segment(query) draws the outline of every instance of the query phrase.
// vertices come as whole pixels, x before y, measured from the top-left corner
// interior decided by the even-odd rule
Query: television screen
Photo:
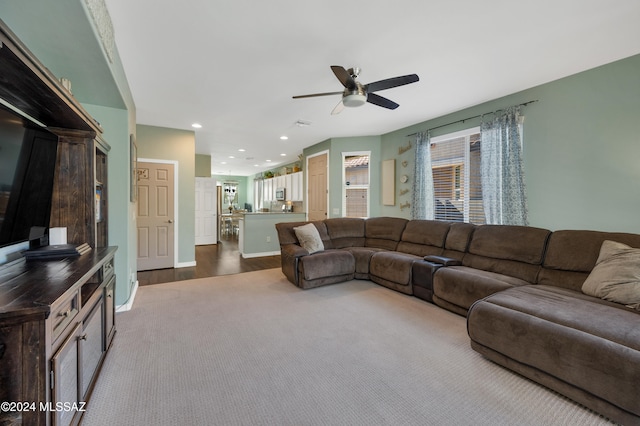
[[[25,119],[0,104],[0,247],[23,241],[28,239],[29,231],[32,226],[49,226],[53,185],[57,157],[57,136]]]

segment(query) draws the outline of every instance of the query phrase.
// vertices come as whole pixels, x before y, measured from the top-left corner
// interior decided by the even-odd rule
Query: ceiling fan
[[[345,88],[343,92],[332,92],[293,96],[294,99],[342,94],[342,98],[330,114],[334,115],[339,113],[346,107],[355,107],[360,106],[367,102],[389,109],[395,109],[400,105],[373,92],[387,89],[412,83],[419,81],[419,77],[415,74],[408,75],[385,79],[364,85],[356,80],[361,70],[357,67],[346,69],[344,67],[335,65],[330,67],[335,75]]]

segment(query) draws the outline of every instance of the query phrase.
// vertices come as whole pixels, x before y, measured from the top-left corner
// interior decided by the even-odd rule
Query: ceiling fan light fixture
[[[367,102],[367,97],[365,94],[357,93],[352,93],[354,94],[349,94],[344,96],[343,98],[343,102],[344,106],[349,107],[357,107],[362,105]]]

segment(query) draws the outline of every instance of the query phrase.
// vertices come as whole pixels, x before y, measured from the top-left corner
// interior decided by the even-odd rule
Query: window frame
[[[471,155],[471,151],[470,136],[481,133],[480,126],[474,127],[433,137],[430,138],[430,144],[446,143],[448,141],[463,138],[465,138],[464,154],[462,166],[462,170],[464,173],[464,179],[460,179],[456,174],[456,170],[460,167],[460,163],[453,160],[447,160],[437,161],[431,160],[431,172],[433,173],[434,168],[443,167],[452,167],[452,197],[462,192],[463,210],[463,222],[469,223],[470,213],[470,198],[471,192],[470,181],[471,169],[470,165]],[[456,182],[460,182],[463,186],[456,188]],[[435,202],[435,180],[434,182],[434,204]]]
[[[366,218],[370,217],[371,205],[371,151],[350,151],[341,153],[342,157],[341,167],[342,173],[341,191],[342,193],[342,206],[341,204],[342,217],[347,217],[347,189],[365,189],[367,195]],[[367,178],[368,184],[364,185],[347,185],[346,180],[346,171],[345,162],[347,157],[358,156],[364,156],[365,154],[369,159],[369,164],[367,170],[368,177]]]

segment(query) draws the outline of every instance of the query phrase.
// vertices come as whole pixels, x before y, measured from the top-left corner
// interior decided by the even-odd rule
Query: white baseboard
[[[116,312],[125,312],[131,310],[139,285],[139,284],[138,280],[136,280],[133,286],[130,297],[129,298],[125,304],[116,306]]]
[[[192,267],[196,266],[196,261],[191,261],[193,262],[178,262],[175,267],[176,268]]]
[[[278,251],[267,252],[251,253],[243,253],[241,254],[243,258],[250,258],[261,257],[279,255],[282,253],[278,250]]]

